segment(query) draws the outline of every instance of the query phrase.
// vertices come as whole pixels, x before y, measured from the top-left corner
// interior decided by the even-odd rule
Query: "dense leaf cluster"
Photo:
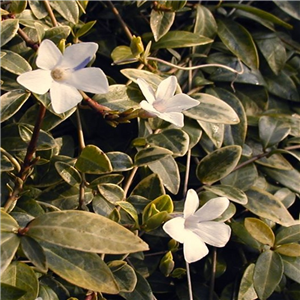
[[[300,78],[299,1],[293,1],[132,1],[28,1],[1,1],[1,132],[1,299],[43,300],[72,299],[122,299],[133,300],[168,299],[189,299],[186,271],[181,245],[170,239],[162,229],[163,223],[183,210],[183,200],[188,187],[197,190],[201,205],[218,195],[226,197],[232,202],[221,217],[232,229],[231,241],[222,249],[211,248],[208,256],[190,266],[194,299],[246,300],[259,299],[300,299],[300,225],[299,220],[300,168]],[[103,70],[110,80],[109,93],[90,95],[80,105],[63,114],[55,114],[51,107],[49,94],[38,95],[24,89],[16,80],[18,75],[36,68],[35,61],[40,41],[50,38],[62,51],[70,44],[81,42],[95,42],[100,46],[97,55],[90,64]],[[177,92],[184,92],[201,103],[185,112],[184,127],[180,128],[158,118],[142,118],[139,104],[144,98],[135,81],[141,77],[155,89],[163,79],[174,74],[179,82]]]

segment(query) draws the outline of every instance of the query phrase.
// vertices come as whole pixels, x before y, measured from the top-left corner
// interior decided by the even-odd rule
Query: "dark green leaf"
[[[135,156],[134,159],[135,164],[138,166],[146,165],[150,163],[161,159],[173,154],[172,151],[169,150],[165,148],[154,146],[150,147],[148,147],[139,151],[138,152]]]
[[[98,185],[98,189],[100,194],[105,200],[114,204],[119,201],[121,201],[125,199],[125,194],[123,189],[117,185],[116,184],[108,183],[103,183],[105,184],[100,184]]]
[[[198,122],[201,127],[204,131],[209,139],[213,144],[216,148],[220,148],[222,146],[224,138],[224,130],[225,126],[224,124],[220,124],[208,122],[200,120],[198,120]],[[204,142],[205,134],[200,141],[200,143],[203,143]],[[209,152],[212,150],[212,149],[208,150],[206,151]]]
[[[72,186],[77,185],[75,184],[80,184],[82,180],[80,173],[72,166],[64,162],[58,161],[54,164],[56,169],[59,174],[65,181],[67,183]]]
[[[174,21],[175,17],[175,13],[173,12],[169,12],[157,11],[153,9],[152,9],[150,17],[150,25],[154,38],[156,42],[168,32],[172,25]]]
[[[276,235],[276,245],[280,245],[288,243],[297,242],[299,241],[300,237],[299,238],[300,228],[300,224],[297,224],[292,226],[286,227],[282,227],[280,230]]]
[[[291,16],[297,19],[298,20],[300,20],[300,14],[299,5],[298,1],[274,1],[275,4],[285,12]]]
[[[283,256],[282,258],[284,266],[284,274],[296,282],[300,284],[300,257],[291,257]]]
[[[114,172],[118,172],[127,171],[133,168],[133,163],[131,157],[125,153],[116,151],[112,152],[105,153],[110,161]]]
[[[26,292],[26,291],[16,287],[12,285],[6,284],[2,282],[1,283],[1,296],[3,299],[16,300],[20,299]]]

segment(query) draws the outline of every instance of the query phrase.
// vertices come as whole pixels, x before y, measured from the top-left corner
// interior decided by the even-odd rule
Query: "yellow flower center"
[[[59,81],[64,80],[65,78],[64,70],[63,69],[55,68],[57,69],[53,69],[51,72],[51,75],[54,80]]]

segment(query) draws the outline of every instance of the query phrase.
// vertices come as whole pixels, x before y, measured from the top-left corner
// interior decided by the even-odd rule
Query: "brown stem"
[[[17,32],[18,32],[19,36],[24,40],[27,46],[31,48],[35,51],[37,51],[39,46],[39,43],[35,42],[29,38],[25,32],[20,28],[19,28]]]
[[[86,104],[94,110],[101,114],[102,114],[103,118],[104,117],[110,113],[108,112],[112,110],[111,109],[100,104],[88,97],[85,97],[84,100]]]
[[[212,268],[210,284],[209,291],[209,300],[213,300],[215,281],[216,272],[217,256],[216,248],[214,246],[212,253]]]
[[[48,0],[45,0],[43,1],[46,9],[50,17],[52,23],[55,28],[56,26],[57,28],[58,24],[52,9]]]

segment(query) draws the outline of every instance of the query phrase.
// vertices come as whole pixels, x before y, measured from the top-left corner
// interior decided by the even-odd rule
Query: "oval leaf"
[[[1,47],[3,46],[13,38],[17,32],[17,31],[19,27],[19,23],[18,19],[9,19],[1,21],[1,34],[0,39],[1,43]]]
[[[21,74],[25,72],[31,71],[32,69],[29,63],[23,57],[13,51],[5,50],[2,52],[6,54],[5,55],[1,60],[1,67],[6,70],[14,74],[20,75]]]
[[[168,32],[172,25],[174,21],[175,17],[175,13],[173,12],[169,12],[157,11],[153,9],[152,9],[150,17],[150,25],[154,38],[156,42]]]
[[[294,243],[288,243],[290,244],[286,244],[282,245],[275,249],[275,252],[279,253],[286,256],[295,257],[299,257],[300,255],[300,244]]]
[[[239,286],[238,300],[243,300],[250,299],[252,300],[257,298],[257,295],[254,288],[253,281],[253,276],[255,265],[255,264],[251,263],[246,269],[241,280],[240,287]]]
[[[118,172],[127,171],[133,168],[133,163],[131,157],[127,154],[122,152],[114,151],[115,152],[110,152],[106,153],[106,154],[110,161],[114,172]]]
[[[280,231],[276,234],[276,245],[280,245],[288,243],[298,242],[299,241],[300,225],[300,224],[297,224],[292,226],[286,227],[282,227]]]
[[[72,186],[77,185],[75,184],[80,184],[82,180],[80,173],[72,166],[64,162],[62,162],[58,161],[54,163],[56,169],[60,176],[63,178],[65,182]]]
[[[172,151],[169,150],[161,147],[148,147],[146,148],[141,150],[135,155],[134,160],[136,165],[139,166],[146,165],[154,161],[156,161],[166,157],[173,154]]]

